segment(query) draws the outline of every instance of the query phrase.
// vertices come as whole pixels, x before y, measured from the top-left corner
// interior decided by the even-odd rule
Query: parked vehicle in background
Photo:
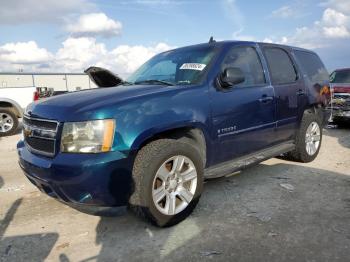
[[[18,119],[23,117],[24,110],[29,104],[35,101],[49,97],[53,95],[53,90],[48,88],[26,87],[10,87],[2,88],[0,86],[0,136],[5,136],[13,134],[17,130],[19,122]]]
[[[350,122],[350,68],[346,69],[340,69],[336,70],[331,74],[330,79],[332,94],[332,117],[333,123],[342,125],[346,122]]]
[[[0,136],[5,136],[13,134],[17,130],[18,126],[18,118],[22,118],[24,109],[32,102],[39,99],[39,95],[35,87],[8,88],[8,87],[4,88],[0,87]]]
[[[101,88],[52,97],[29,105],[24,118],[24,139],[18,142],[19,163],[28,179],[43,192],[72,206],[105,207],[129,205],[136,214],[145,217],[158,226],[171,226],[185,219],[197,205],[203,189],[203,180],[227,175],[270,158],[283,154],[289,159],[304,162],[313,161],[318,154],[322,140],[322,129],[329,117],[326,109],[330,100],[329,75],[317,54],[308,50],[280,45],[250,42],[232,41],[219,42],[211,41],[209,43],[176,49],[159,54],[144,64],[126,81],[101,68],[89,68],[88,73]]]

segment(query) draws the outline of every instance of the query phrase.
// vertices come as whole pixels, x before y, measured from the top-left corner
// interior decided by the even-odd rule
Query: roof
[[[289,48],[295,50],[309,52],[316,53],[313,51],[308,49],[292,46],[274,43],[269,43],[252,41],[234,40],[226,40],[222,41],[219,41],[203,43],[193,45],[185,46],[178,48],[175,49],[190,48],[194,48],[202,46],[215,46],[220,47],[225,45],[236,44],[242,43],[259,45],[272,46],[284,48]]]
[[[334,70],[335,72],[346,71],[350,71],[350,68],[342,68]]]
[[[32,72],[0,72],[0,75],[88,75],[84,73],[48,73]]]

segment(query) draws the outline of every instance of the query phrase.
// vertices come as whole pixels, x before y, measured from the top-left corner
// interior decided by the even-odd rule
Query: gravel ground
[[[0,139],[0,261],[173,261],[298,261],[350,261],[350,129],[337,129],[333,127],[326,129],[323,144],[318,158],[310,164],[301,164],[274,159],[269,160],[235,175],[206,182],[201,200],[195,211],[188,219],[176,226],[165,229],[158,229],[123,210],[117,217],[100,217],[84,214],[66,206],[42,194],[26,180],[18,166],[15,145],[19,135]]]

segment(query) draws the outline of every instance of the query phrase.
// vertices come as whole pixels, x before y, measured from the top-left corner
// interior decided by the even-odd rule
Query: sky
[[[350,67],[350,0],[294,0],[287,1],[267,0],[263,1],[239,0],[128,0],[58,0],[25,0],[0,0],[0,72],[81,72],[88,67],[93,65],[107,68],[124,77],[128,76],[147,60],[158,53],[177,47],[206,42],[212,36],[217,40],[242,40],[280,43],[312,49],[319,54],[329,71],[343,67]]]

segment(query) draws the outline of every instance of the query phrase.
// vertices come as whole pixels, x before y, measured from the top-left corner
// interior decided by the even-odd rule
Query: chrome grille
[[[341,99],[350,100],[350,93],[348,94],[339,93],[335,93],[334,96],[335,99]]]
[[[28,149],[34,153],[35,153],[47,156],[53,156],[56,151],[56,146],[57,132],[59,123],[57,121],[42,119],[32,118],[28,116],[24,116],[23,121],[23,129],[24,141]]]

